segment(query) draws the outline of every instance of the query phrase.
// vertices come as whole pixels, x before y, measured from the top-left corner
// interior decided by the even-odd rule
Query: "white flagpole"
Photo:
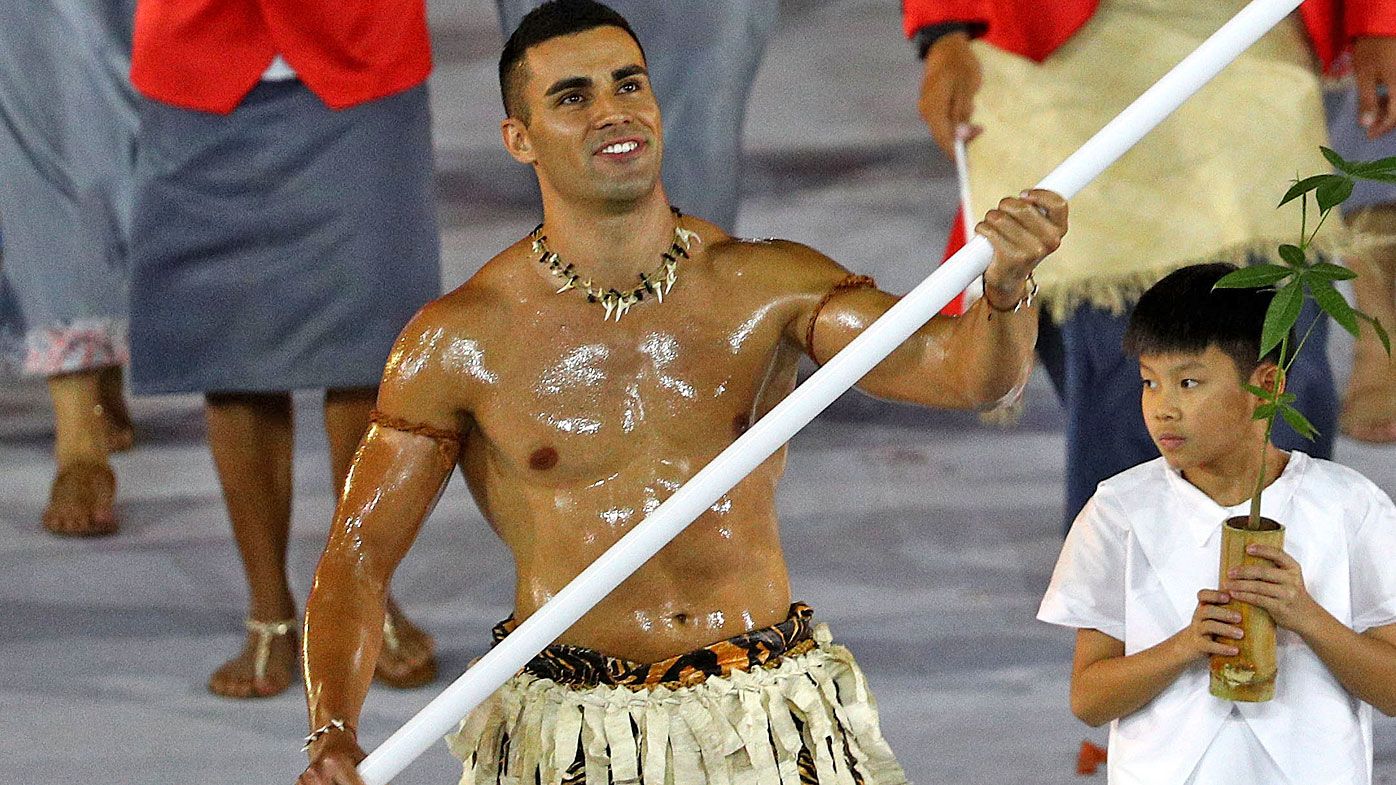
[[[966,243],[975,236],[976,221],[973,212],[971,188],[968,170],[967,147],[965,139],[957,132],[954,142],[954,164],[958,185],[962,226]],[[983,294],[982,281],[978,277],[964,292],[965,297],[963,304],[966,309]]]
[[[984,237],[975,237],[670,497],[368,756],[357,769],[367,785],[384,785],[621,583],[682,530],[911,335],[987,269],[993,251]],[[1241,53],[1297,7],[1302,0],[1254,0],[1038,184],[1070,199]]]

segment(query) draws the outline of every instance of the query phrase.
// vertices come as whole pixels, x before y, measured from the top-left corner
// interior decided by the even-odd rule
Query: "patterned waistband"
[[[656,663],[639,663],[608,655],[588,648],[563,644],[550,645],[524,667],[524,673],[571,686],[586,687],[601,685],[630,687],[635,689],[659,686],[693,686],[712,676],[727,677],[733,672],[778,665],[784,656],[797,656],[814,648],[813,631],[813,609],[799,602],[791,605],[787,619],[779,624],[747,632]],[[496,645],[518,625],[512,617],[495,625],[491,635]]]

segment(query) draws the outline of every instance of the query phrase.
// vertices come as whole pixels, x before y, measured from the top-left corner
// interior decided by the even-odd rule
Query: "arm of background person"
[[[347,727],[324,732],[309,748],[311,765],[300,778],[302,785],[358,784],[354,767],[365,756],[354,734],[380,649],[387,591],[392,574],[413,543],[425,518],[436,504],[456,462],[465,406],[462,391],[470,388],[453,374],[443,357],[450,354],[452,331],[435,318],[442,308],[433,304],[413,319],[399,339],[388,362],[380,390],[376,418],[360,445],[337,507],[327,546],[320,560],[306,609],[303,657],[310,728],[321,729],[338,720]]]
[[[970,139],[979,131],[972,125],[973,103],[981,83],[981,67],[968,42],[988,30],[988,0],[902,0],[903,29],[923,60],[923,76],[917,108],[937,144],[948,157],[952,157],[955,136],[960,125],[968,126]]]
[[[1028,198],[1005,199],[976,229],[994,245],[994,258],[985,274],[986,295],[960,317],[934,317],[858,382],[859,389],[876,396],[931,406],[966,409],[989,408],[1027,381],[1037,332],[1037,307],[1012,308],[1028,294],[1027,274],[1058,246],[1067,226],[1067,204],[1059,195],[1046,191],[1032,191]],[[846,270],[813,249],[792,245],[792,257],[785,264],[803,278],[796,286],[808,295],[787,328],[787,335],[820,363],[834,355],[897,302],[897,297],[870,287],[841,291],[826,300],[825,294],[848,274]]]
[[[1387,93],[1396,93],[1396,4],[1388,0],[1348,0],[1343,5],[1343,32],[1353,43],[1353,69],[1359,101],[1358,118],[1370,138],[1374,139],[1396,128],[1396,104]]]

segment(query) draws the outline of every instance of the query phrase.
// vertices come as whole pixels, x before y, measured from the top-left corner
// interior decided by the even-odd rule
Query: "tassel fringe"
[[[580,751],[588,784],[605,785],[801,785],[799,757],[807,749],[820,785],[902,785],[907,779],[881,734],[875,700],[849,650],[832,643],[826,626],[815,629],[816,649],[784,660],[774,668],[735,672],[728,678],[713,677],[693,687],[637,689],[611,686],[576,688],[524,674],[515,676],[475,711],[445,741],[465,766],[460,785],[561,785]]]

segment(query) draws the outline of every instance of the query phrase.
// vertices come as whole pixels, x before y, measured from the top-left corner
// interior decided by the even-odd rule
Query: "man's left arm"
[[[1249,554],[1268,560],[1272,564],[1234,568],[1222,587],[1232,598],[1265,609],[1279,626],[1297,633],[1322,661],[1348,692],[1389,716],[1396,716],[1396,624],[1378,626],[1359,633],[1333,616],[1308,594],[1300,564],[1281,549],[1261,545],[1250,545]]]
[[[1035,285],[1028,278],[1033,269],[1059,245],[1067,226],[1067,203],[1061,196],[1037,189],[1019,197],[1004,199],[975,229],[991,243],[995,255],[984,276],[985,296],[958,318],[935,317],[859,381],[858,388],[879,397],[939,407],[968,409],[989,408],[1025,383],[1032,367],[1032,355],[1037,333],[1037,306],[1030,302]],[[895,296],[870,288],[857,288],[844,291],[834,290],[826,297],[810,301],[791,325],[792,337],[818,362],[827,361],[897,302]]]

